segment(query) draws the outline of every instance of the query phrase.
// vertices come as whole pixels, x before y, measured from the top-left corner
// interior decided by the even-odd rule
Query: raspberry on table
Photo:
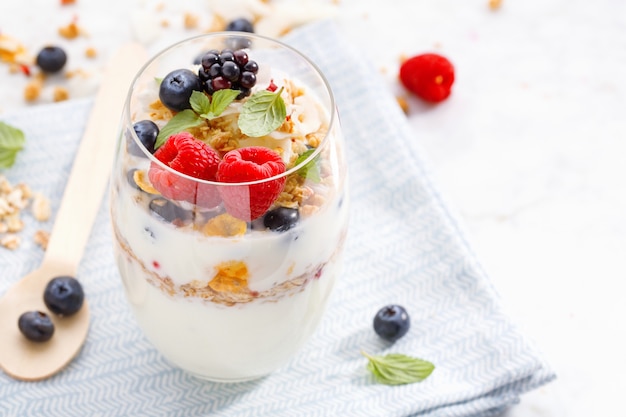
[[[440,55],[432,53],[427,53],[414,56],[405,61],[400,68],[399,77],[403,85],[410,91],[425,100],[435,103],[445,100],[451,94],[451,88],[455,78],[454,73],[454,67],[448,59]]]
[[[219,156],[216,151],[187,132],[183,132],[171,136],[154,154],[157,159],[175,171],[202,180],[215,181],[219,161]],[[165,197],[174,200],[184,200],[205,207],[214,207],[219,204],[220,198],[215,186],[207,184],[202,184],[165,169],[156,163],[152,162],[148,173],[151,184]]]
[[[285,164],[277,153],[268,148],[257,146],[251,146],[230,151],[224,156],[218,167],[217,180],[226,183],[233,183],[250,182],[267,179],[285,173]],[[286,180],[284,176],[276,179],[255,184],[236,186],[222,186],[219,191],[227,211],[230,215],[245,221],[251,221],[263,215],[274,203],[283,189]]]

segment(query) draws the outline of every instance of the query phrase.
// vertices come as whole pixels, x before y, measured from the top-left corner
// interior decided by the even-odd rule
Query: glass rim
[[[233,31],[218,31],[189,37],[176,42],[162,49],[156,53],[142,65],[132,80],[124,104],[124,120],[128,120],[130,127],[130,133],[135,143],[149,160],[163,169],[183,178],[202,184],[224,187],[225,186],[243,186],[267,183],[290,175],[300,170],[314,160],[320,154],[322,149],[328,142],[336,122],[337,114],[334,95],[327,78],[318,66],[309,58],[297,49],[278,39],[253,33]],[[132,126],[130,102],[137,82],[146,69],[164,54],[184,44],[202,39],[220,37],[230,37],[256,39],[267,42],[288,50],[296,55],[309,65],[322,81],[329,99],[329,116],[328,129],[320,143],[308,157],[293,167],[278,175],[258,180],[242,182],[227,182],[211,181],[193,177],[175,170],[159,160],[145,148]]]

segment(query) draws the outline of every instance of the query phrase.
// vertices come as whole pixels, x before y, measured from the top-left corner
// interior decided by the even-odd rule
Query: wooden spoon
[[[121,47],[109,62],[90,114],[56,218],[45,255],[39,268],[25,276],[11,287],[0,299],[0,366],[7,375],[20,380],[33,381],[45,379],[60,371],[77,355],[87,335],[89,324],[88,292],[80,311],[70,317],[57,317],[47,309],[43,301],[44,289],[50,279],[60,275],[75,276],[104,194],[114,157],[121,113],[126,96],[134,76],[146,59],[146,53],[140,45],[130,44]],[[45,312],[51,317],[55,327],[54,335],[49,341],[40,343],[30,341],[23,336],[17,326],[19,316],[25,311],[37,310]],[[72,123],[71,117],[66,122]]]

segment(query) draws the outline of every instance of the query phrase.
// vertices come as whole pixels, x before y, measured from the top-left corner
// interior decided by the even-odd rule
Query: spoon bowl
[[[85,291],[85,300],[79,312],[67,317],[59,317],[48,310],[43,300],[45,287],[52,278],[63,275],[75,276],[103,197],[113,163],[118,125],[125,97],[133,78],[146,59],[146,53],[139,44],[122,45],[109,62],[95,100],[65,188],[43,260],[39,268],[31,272],[15,283],[0,299],[0,368],[8,375],[18,380],[34,381],[48,378],[64,368],[79,352],[87,336],[89,325],[88,291]],[[35,310],[47,313],[56,327],[51,339],[45,342],[32,342],[22,335],[18,327],[19,316],[24,312]]]
[[[89,310],[86,300],[79,311],[70,317],[58,317],[48,310],[43,301],[43,292],[48,281],[56,276],[74,273],[59,265],[48,263],[25,276],[7,291],[0,302],[0,332],[3,336],[0,345],[0,354],[2,369],[11,377],[27,381],[34,381],[48,378],[67,365],[78,353],[87,335],[89,326]],[[39,343],[30,341],[23,336],[19,330],[17,324],[19,316],[26,311],[43,311],[51,318],[55,328],[54,336],[47,342]]]

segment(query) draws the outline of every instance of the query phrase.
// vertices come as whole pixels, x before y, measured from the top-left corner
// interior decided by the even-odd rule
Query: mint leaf
[[[318,158],[316,157],[301,168],[297,171],[300,176],[306,179],[308,179],[318,184],[321,180],[320,171],[318,163]],[[315,149],[310,149],[299,155],[294,164],[295,167],[306,160],[309,156],[315,152]]]
[[[25,142],[25,135],[21,130],[0,121],[0,168],[10,168],[14,164],[18,152],[23,149]]]
[[[190,99],[190,103],[191,107],[198,115],[202,115],[211,112],[211,103],[208,97],[204,93],[193,90]]]
[[[205,119],[210,120],[219,116],[235,99],[241,91],[228,89],[223,89],[215,92],[210,100],[203,92],[193,91],[190,100],[191,107],[199,116]]]
[[[197,127],[205,123],[205,120],[197,115],[192,109],[187,109],[178,113],[171,119],[168,122],[160,131],[157,137],[155,145],[155,149],[163,145],[171,135],[175,134],[190,128]]]
[[[244,104],[238,120],[238,125],[241,131],[246,135],[252,137],[260,137],[268,134],[281,126],[286,117],[286,105],[280,94],[283,90],[282,86],[281,89],[275,93],[265,90],[259,91],[252,95]]]
[[[214,117],[218,117],[235,99],[239,95],[240,91],[239,90],[223,89],[217,91],[213,93],[210,107],[209,112]]]
[[[429,376],[435,368],[433,363],[417,358],[401,354],[388,354],[383,356],[375,355],[369,355],[362,351],[361,353],[369,360],[367,368],[374,376],[377,381],[383,384],[390,385],[399,385],[420,382]]]

